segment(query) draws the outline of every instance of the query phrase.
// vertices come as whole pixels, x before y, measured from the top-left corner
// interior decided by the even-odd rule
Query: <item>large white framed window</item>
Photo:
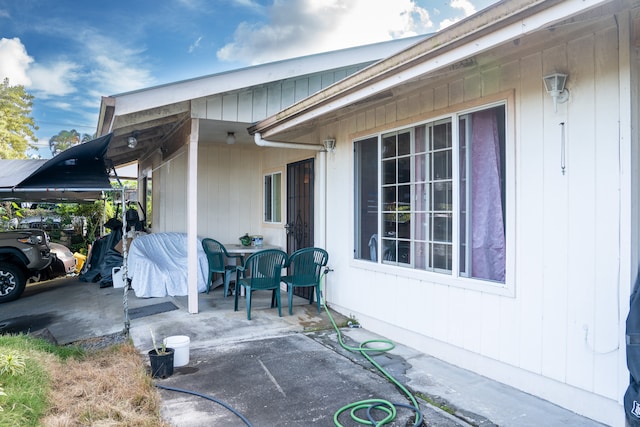
[[[269,223],[280,223],[282,220],[281,208],[282,204],[282,172],[275,172],[264,175],[264,192],[263,196],[264,204],[264,222]]]
[[[354,142],[355,198],[355,258],[390,265],[500,283],[505,283],[506,263],[506,116],[506,105],[501,103],[387,132]]]

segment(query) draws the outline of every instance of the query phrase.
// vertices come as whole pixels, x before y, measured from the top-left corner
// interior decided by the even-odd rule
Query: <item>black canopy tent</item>
[[[16,201],[46,201],[57,202],[90,201],[102,199],[104,191],[118,190],[110,184],[109,173],[110,168],[106,163],[104,157],[113,134],[111,133],[68,149],[49,160],[0,160],[0,199]]]
[[[108,134],[72,147],[48,160],[0,160],[0,200],[8,201],[55,202],[88,202],[103,199],[106,191],[121,191],[122,212],[125,212],[125,189],[120,182],[112,165],[108,165],[105,156],[113,134]],[[129,323],[127,293],[128,286],[124,286],[125,334],[129,333]],[[123,269],[126,278],[127,266],[127,254],[126,239],[123,239]],[[111,169],[119,185],[112,187],[109,173]],[[124,229],[126,230],[126,218],[123,214]]]

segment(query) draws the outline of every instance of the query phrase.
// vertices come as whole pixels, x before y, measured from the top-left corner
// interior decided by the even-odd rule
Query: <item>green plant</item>
[[[156,340],[154,335],[153,330],[150,330],[153,346],[154,349],[157,355],[162,355],[167,354],[165,341],[164,343],[164,340],[159,348],[157,345]]]
[[[24,373],[26,367],[25,360],[24,356],[14,351],[9,351],[0,353],[0,375],[7,374],[13,376],[19,375]]]
[[[24,216],[21,207],[17,203],[13,202],[2,202],[0,205],[0,217],[2,220],[2,229],[7,230],[17,228],[18,222],[18,218],[22,218]]]

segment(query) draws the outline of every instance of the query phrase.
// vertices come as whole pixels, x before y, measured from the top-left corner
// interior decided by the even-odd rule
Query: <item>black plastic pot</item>
[[[174,366],[174,348],[166,348],[164,353],[158,354],[155,349],[151,350],[148,352],[151,368],[152,378],[167,378],[173,374]]]

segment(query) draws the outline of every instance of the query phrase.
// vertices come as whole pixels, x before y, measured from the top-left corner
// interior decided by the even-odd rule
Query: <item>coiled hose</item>
[[[401,407],[413,410],[416,415],[413,426],[416,427],[422,424],[422,415],[415,397],[400,383],[374,360],[368,353],[373,352],[379,353],[390,351],[395,348],[395,344],[390,340],[382,339],[376,339],[364,341],[357,347],[348,346],[344,341],[340,330],[326,305],[321,291],[317,297],[321,298],[321,302],[337,334],[339,343],[343,349],[353,352],[359,352],[363,356],[391,382],[407,396],[411,404],[393,403],[383,399],[368,399],[354,402],[339,409],[334,415],[334,424],[338,427],[345,427],[339,422],[339,418],[345,411],[350,411],[351,420],[363,425],[382,426],[391,422],[396,418],[396,408]],[[156,387],[167,390],[194,395],[217,403],[238,416],[248,427],[252,427],[250,421],[239,412],[229,405],[211,396],[193,391],[161,385],[155,382]],[[374,419],[374,410],[382,411],[386,416],[380,420]],[[325,268],[320,277],[321,282],[330,270]],[[361,410],[366,410],[366,419],[357,415]],[[384,344],[384,347],[367,347],[372,344]]]
[[[391,341],[386,339],[375,339],[364,341],[357,347],[348,346],[344,341],[341,333],[325,303],[321,289],[321,295],[318,296],[337,334],[339,343],[343,349],[353,352],[358,352],[363,356],[392,383],[405,394],[411,403],[411,405],[400,403],[393,403],[383,399],[368,399],[354,402],[339,409],[334,415],[334,424],[338,427],[345,427],[339,422],[339,417],[345,412],[350,411],[351,419],[358,423],[363,425],[382,426],[391,422],[396,418],[396,407],[409,408],[415,412],[415,416],[414,427],[421,425],[422,421],[422,414],[415,398],[407,389],[372,358],[369,353],[380,353],[390,351],[395,348],[395,344]],[[382,411],[386,415],[381,419],[377,421],[374,417],[374,410]],[[324,269],[321,275],[321,283],[326,275],[331,269]],[[358,412],[366,409],[366,419],[358,416]],[[371,345],[378,345],[378,347],[368,347]]]

